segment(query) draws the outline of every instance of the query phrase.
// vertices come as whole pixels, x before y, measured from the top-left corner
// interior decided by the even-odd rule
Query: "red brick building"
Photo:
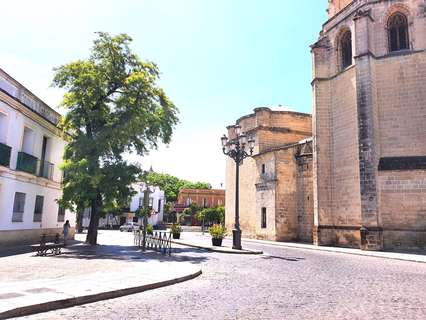
[[[222,205],[225,205],[225,190],[219,189],[184,189],[180,190],[175,208],[183,208],[187,207],[192,203],[194,203],[201,207],[214,207]]]

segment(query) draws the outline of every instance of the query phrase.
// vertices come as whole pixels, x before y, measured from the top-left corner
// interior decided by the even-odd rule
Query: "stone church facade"
[[[332,245],[359,248],[367,250],[394,249],[426,249],[426,0],[329,0],[329,19],[324,23],[318,41],[311,46],[313,62],[313,118],[311,139],[311,117],[305,114],[275,111],[265,108],[255,109],[253,114],[240,118],[236,123],[257,139],[253,157],[245,159],[240,171],[240,219],[243,236],[280,241],[303,241],[321,245]],[[235,163],[227,158],[226,179],[226,225],[232,230],[234,221]],[[233,126],[228,126],[228,135],[232,138]]]
[[[329,0],[329,19],[323,26],[318,42],[312,46],[313,66],[314,125],[313,130],[314,152],[314,243],[321,245],[339,245],[373,250],[402,248],[407,249],[424,248],[426,244],[426,42],[426,4],[424,0],[373,0]]]
[[[244,237],[283,241],[297,241],[312,242],[313,217],[312,150],[311,132],[312,124],[310,115],[301,113],[285,111],[274,111],[268,108],[256,108],[253,114],[242,117],[236,122],[247,135],[255,138],[256,142],[253,157],[245,159],[240,168],[240,222]],[[226,171],[226,225],[228,230],[232,230],[234,226],[235,198],[235,162],[227,158]],[[228,135],[231,140],[234,136],[233,125],[228,127]]]

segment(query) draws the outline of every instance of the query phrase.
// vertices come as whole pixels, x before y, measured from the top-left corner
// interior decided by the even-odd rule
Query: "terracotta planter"
[[[224,239],[220,238],[219,239],[217,238],[212,238],[212,242],[213,246],[220,246],[218,247],[222,246],[222,240]]]

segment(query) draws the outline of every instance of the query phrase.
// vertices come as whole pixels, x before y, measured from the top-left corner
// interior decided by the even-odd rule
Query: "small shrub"
[[[209,228],[209,232],[214,239],[223,239],[226,235],[227,231],[226,228],[219,224],[214,224],[213,226]]]
[[[182,231],[182,226],[181,228],[180,224],[177,224],[173,223],[171,227],[171,232],[174,234],[180,234]]]
[[[153,227],[150,223],[149,225],[148,223],[146,231],[148,235],[149,234],[152,235],[153,233]]]

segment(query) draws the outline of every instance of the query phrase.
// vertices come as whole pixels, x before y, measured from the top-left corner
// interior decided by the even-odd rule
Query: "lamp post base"
[[[241,230],[234,229],[233,231],[232,229],[233,237],[233,246],[232,248],[236,250],[242,250],[241,241]]]

